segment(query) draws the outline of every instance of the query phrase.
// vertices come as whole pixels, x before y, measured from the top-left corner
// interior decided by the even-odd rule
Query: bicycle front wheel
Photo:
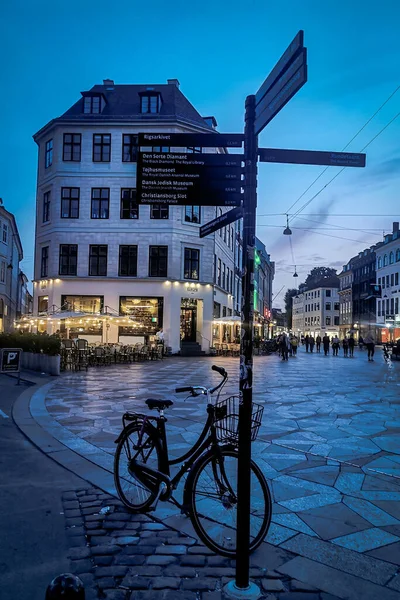
[[[141,482],[135,476],[131,468],[132,460],[137,460],[156,470],[160,470],[160,460],[161,450],[159,440],[151,425],[146,424],[142,432],[143,423],[140,421],[135,421],[124,429],[120,437],[116,450],[114,460],[114,480],[118,495],[122,502],[133,512],[145,512],[152,504],[157,494],[150,490]]]
[[[203,543],[216,553],[227,557],[234,558],[236,554],[237,500],[237,482],[238,452],[232,448],[218,447],[201,456],[194,466],[187,481],[185,491],[185,502],[188,507],[193,526]],[[250,552],[254,551],[263,541],[269,529],[272,512],[272,503],[268,484],[262,472],[255,462],[251,461],[250,520]]]

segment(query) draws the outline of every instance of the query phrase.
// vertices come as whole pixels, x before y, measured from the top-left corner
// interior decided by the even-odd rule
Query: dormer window
[[[84,113],[87,114],[99,114],[101,111],[101,99],[100,95],[93,95],[91,96],[85,96],[84,99]]]
[[[160,112],[161,104],[161,95],[158,93],[144,93],[140,95],[140,112],[143,114],[157,114]]]

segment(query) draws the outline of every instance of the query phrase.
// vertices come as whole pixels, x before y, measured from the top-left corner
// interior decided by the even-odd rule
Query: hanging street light
[[[289,222],[288,215],[286,215],[287,219],[287,225],[283,232],[283,235],[292,235],[292,231],[289,226]]]

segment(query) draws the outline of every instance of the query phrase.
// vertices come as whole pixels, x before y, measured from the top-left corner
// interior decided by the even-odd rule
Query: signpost
[[[365,167],[366,161],[366,155],[358,153],[332,152],[320,151],[296,150],[264,148],[259,148],[259,158],[261,162],[287,163],[332,166],[355,167]]]
[[[20,366],[22,354],[22,349],[9,348],[5,348],[0,351],[0,373],[18,373],[18,380],[17,385],[21,384],[20,383]]]
[[[253,356],[254,308],[253,304],[257,194],[257,161],[286,163],[354,167],[365,167],[365,154],[325,152],[281,149],[258,148],[258,135],[307,81],[307,50],[303,45],[304,33],[300,30],[256,93],[247,97],[245,109],[245,134],[191,133],[140,133],[137,172],[137,197],[140,204],[166,203],[178,205],[233,206],[237,207],[200,227],[199,236],[203,237],[243,217],[242,304],[242,322],[240,358],[237,522],[236,527],[236,578],[225,586],[225,593],[232,598],[259,598],[259,589],[249,579],[250,509],[251,503],[250,486]],[[244,141],[244,154],[210,154],[182,152],[154,152],[152,147],[177,148],[241,148]]]

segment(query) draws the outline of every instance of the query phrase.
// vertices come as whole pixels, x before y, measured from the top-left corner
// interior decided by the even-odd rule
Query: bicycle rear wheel
[[[231,447],[219,447],[209,451],[198,459],[192,470],[185,486],[185,499],[194,528],[204,544],[216,553],[227,557],[234,558],[236,553],[237,499],[237,478],[238,452]],[[252,460],[251,465],[250,547],[250,552],[254,551],[263,541],[269,529],[272,512],[272,504],[271,497],[267,482],[259,467]]]
[[[152,468],[159,470],[160,466],[160,461],[161,449],[158,437],[151,426],[147,423],[144,427],[142,438],[140,439],[143,423],[140,421],[135,421],[124,429],[120,437],[116,450],[114,460],[114,479],[119,498],[132,512],[145,512],[150,507],[154,500],[156,494],[148,489],[137,478],[130,467],[132,459],[139,461]]]

